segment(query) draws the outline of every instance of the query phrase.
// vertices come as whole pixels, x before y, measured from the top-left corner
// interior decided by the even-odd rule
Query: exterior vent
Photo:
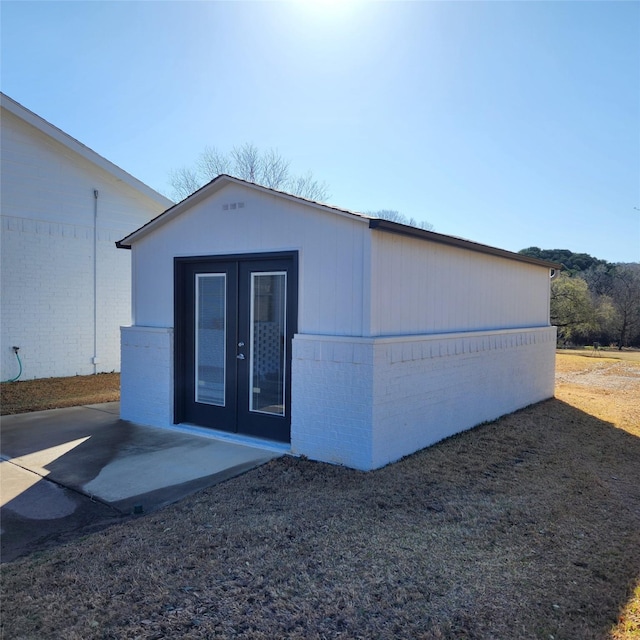
[[[245,203],[243,202],[240,202],[236,203],[227,203],[222,205],[222,209],[225,211],[230,210],[241,209],[245,207]]]

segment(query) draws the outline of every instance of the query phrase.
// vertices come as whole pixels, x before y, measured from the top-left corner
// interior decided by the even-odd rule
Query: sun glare
[[[302,8],[309,13],[319,17],[325,17],[329,18],[341,16],[347,13],[362,2],[355,0],[293,0],[294,4]]]

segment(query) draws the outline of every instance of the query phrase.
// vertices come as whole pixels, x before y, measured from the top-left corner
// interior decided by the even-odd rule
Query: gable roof
[[[181,214],[181,213],[219,191],[224,187],[230,184],[245,186],[260,192],[275,195],[284,199],[301,203],[336,214],[361,219],[365,222],[373,218],[364,214],[354,212],[300,197],[225,174],[221,174],[187,197],[121,240],[116,243],[116,247],[130,249],[132,243],[142,238]]]
[[[271,194],[287,200],[298,202],[327,212],[360,220],[368,225],[369,229],[385,232],[390,232],[460,248],[556,270],[560,270],[563,267],[559,264],[527,256],[452,236],[437,233],[355,212],[310,200],[244,180],[225,174],[221,174],[186,198],[116,243],[117,248],[130,249],[133,243],[148,235],[156,229],[177,217],[184,211],[207,198],[230,184],[242,185],[261,192]]]
[[[28,109],[0,91],[0,107],[12,114],[89,162],[112,175],[115,179],[124,183],[140,192],[163,207],[171,206],[173,202],[147,185],[97,153],[71,136]]]

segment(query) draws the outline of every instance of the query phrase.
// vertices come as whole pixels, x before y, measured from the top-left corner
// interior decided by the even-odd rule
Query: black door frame
[[[241,263],[288,261],[289,281],[287,303],[287,331],[288,345],[285,380],[285,416],[287,425],[286,442],[290,441],[291,403],[291,341],[297,330],[298,304],[298,251],[275,252],[178,257],[174,257],[174,424],[185,422],[186,382],[187,350],[194,347],[186,342],[188,333],[186,307],[190,298],[182,285],[187,271],[200,263],[205,267],[225,266],[231,263],[237,264],[239,274]],[[270,438],[262,433],[264,423],[270,419],[262,414],[257,418],[243,421],[242,434]],[[237,280],[231,279],[230,284],[239,290],[242,284]],[[280,426],[280,436],[272,439],[285,440]],[[236,333],[239,322],[235,318],[236,325],[230,333]],[[283,418],[274,416],[273,421],[282,423]],[[235,350],[229,355],[235,365]],[[236,398],[236,408],[240,401]],[[238,427],[236,418],[236,433]]]

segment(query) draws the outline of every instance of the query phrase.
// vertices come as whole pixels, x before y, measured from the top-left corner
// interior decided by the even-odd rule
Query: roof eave
[[[229,184],[236,184],[250,187],[259,191],[323,210],[331,212],[367,223],[370,229],[395,233],[494,256],[526,263],[550,269],[561,270],[562,265],[459,238],[438,233],[354,212],[309,200],[290,194],[224,174],[221,174],[186,198],[116,243],[116,247],[123,249],[131,249],[132,244],[181,214],[185,210],[204,200]]]
[[[496,248],[453,236],[445,235],[406,225],[382,219],[371,219],[368,224],[370,229],[389,232],[430,241],[454,247],[526,263],[550,269],[561,270],[563,265]]]

